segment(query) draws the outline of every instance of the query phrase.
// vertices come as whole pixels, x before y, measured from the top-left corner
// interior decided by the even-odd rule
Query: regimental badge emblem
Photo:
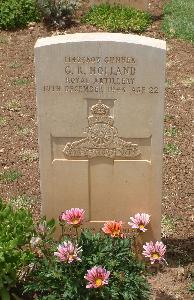
[[[93,105],[91,108],[91,116],[88,117],[88,127],[86,131],[87,137],[76,141],[67,143],[63,151],[66,158],[79,157],[91,158],[98,157],[105,157],[114,159],[118,158],[126,158],[131,159],[140,157],[141,153],[137,144],[133,144],[130,142],[124,140],[118,136],[118,131],[116,127],[114,127],[114,118],[110,114],[110,107],[104,104],[99,100],[97,104]]]

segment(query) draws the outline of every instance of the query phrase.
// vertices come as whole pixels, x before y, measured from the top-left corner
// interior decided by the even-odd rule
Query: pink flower
[[[118,222],[114,221],[107,221],[104,225],[102,229],[103,232],[110,235],[112,237],[122,237],[122,232],[121,234],[122,229],[122,226],[123,222],[121,221]]]
[[[151,264],[157,263],[161,263],[163,261],[167,263],[165,259],[164,260],[164,255],[166,251],[166,247],[162,242],[158,242],[158,240],[155,244],[151,241],[152,242],[147,243],[144,245],[143,246],[144,250],[142,254],[146,257],[150,258]]]
[[[60,223],[63,223],[64,221],[63,217],[64,213],[65,212],[61,212],[61,213],[58,218]]]
[[[60,221],[66,221],[68,225],[69,224],[71,225],[78,226],[82,224],[80,223],[82,223],[84,219],[84,215],[85,211],[83,209],[77,208],[72,208],[69,210],[67,210],[60,215]]]
[[[81,261],[81,260],[78,256],[81,251],[82,253],[82,251],[81,247],[78,248],[76,244],[76,246],[74,245],[69,241],[68,241],[58,246],[58,251],[53,253],[55,254],[54,255],[58,257],[61,262],[66,262],[70,263],[74,261]]]
[[[89,283],[88,285],[86,285],[86,288],[98,288],[108,284],[108,280],[110,273],[110,272],[100,266],[95,266],[86,272],[88,273],[83,277],[90,282]]]
[[[132,222],[128,222],[129,225],[133,228],[139,229],[139,230],[143,232],[147,231],[147,229],[145,228],[150,221],[150,216],[149,214],[141,213],[142,214],[138,213],[133,217],[130,217],[130,218]]]

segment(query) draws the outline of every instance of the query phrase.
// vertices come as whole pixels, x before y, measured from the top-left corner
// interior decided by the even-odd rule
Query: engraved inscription
[[[101,63],[104,62],[105,64],[130,63],[135,63],[135,59],[134,57],[122,56],[108,56],[103,58],[101,57],[94,57],[89,56],[85,57],[76,56],[72,57],[71,56],[67,56],[64,58],[64,62],[67,63],[69,63],[74,64],[72,63],[91,64]]]
[[[138,60],[136,58],[128,56],[95,57],[91,56],[65,56],[61,66],[63,69],[64,76],[61,77],[61,82],[54,85],[50,82],[45,82],[41,89],[46,93],[93,93],[102,95],[105,93],[123,93],[136,96],[146,94],[153,96],[160,93],[159,87],[154,82],[149,85],[143,82],[142,83],[138,82],[139,68]]]
[[[67,143],[63,151],[66,158],[76,157],[85,157],[89,158],[98,157],[105,157],[114,159],[119,157],[130,158],[135,158],[141,155],[138,145],[130,142],[125,141],[118,136],[118,131],[116,127],[114,127],[114,118],[110,114],[110,109],[107,105],[103,104],[101,100],[96,104],[91,107],[91,116],[88,117],[87,137],[71,143]]]

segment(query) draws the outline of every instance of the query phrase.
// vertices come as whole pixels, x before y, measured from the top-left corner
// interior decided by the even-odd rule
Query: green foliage
[[[19,68],[22,66],[22,63],[17,61],[14,61],[8,64],[9,67],[14,69]]]
[[[164,7],[164,18],[162,27],[167,36],[172,37],[176,37],[193,42],[194,42],[194,1],[192,0],[171,0],[171,1],[167,3]]]
[[[166,145],[165,143],[164,149],[164,153],[170,155],[177,155],[181,154],[181,152],[178,147],[178,146],[172,143],[167,143]]]
[[[15,100],[12,100],[6,103],[6,109],[10,111],[16,112],[20,111],[21,107],[21,103],[19,101]]]
[[[189,290],[190,292],[194,292],[194,284],[193,282]]]
[[[9,292],[10,288],[16,284],[17,278],[17,273],[20,268],[29,262],[32,258],[32,254],[24,248],[25,244],[29,242],[33,231],[33,222],[30,214],[24,210],[20,209],[16,211],[9,205],[3,203],[0,198],[0,271],[0,294],[3,299],[9,299]]]
[[[172,216],[165,215],[163,217],[162,215],[161,226],[162,232],[162,236],[166,238],[173,234],[174,231],[176,226],[175,225],[175,218],[170,217]]]
[[[78,0],[61,0],[57,1],[53,0],[37,0],[38,6],[40,11],[43,18],[46,22],[56,26],[59,27],[65,27],[70,21],[75,10],[78,6]]]
[[[7,37],[1,36],[0,37],[0,44],[7,44],[8,42],[8,41]]]
[[[82,23],[87,23],[101,28],[105,30],[116,32],[127,32],[131,31],[136,32],[143,32],[151,23],[151,17],[149,13],[140,11],[134,8],[130,7],[123,7],[118,5],[102,4],[98,6],[95,5],[91,8],[82,19]]]
[[[38,204],[39,206],[38,199],[35,197],[29,196],[25,194],[21,194],[23,195],[17,195],[19,196],[12,197],[9,199],[9,203],[16,209],[20,208],[24,208],[28,210],[29,212],[32,208],[32,207]]]
[[[164,121],[166,122],[170,122],[171,123],[175,118],[175,116],[173,115],[165,115]]]
[[[178,131],[176,127],[171,127],[167,129],[166,128],[165,134],[166,136],[171,137],[175,137],[177,135],[177,131]]]
[[[144,265],[136,260],[131,250],[131,242],[130,238],[113,238],[97,233],[95,234],[88,230],[82,231],[78,240],[78,245],[81,246],[83,251],[81,256],[82,262],[78,261],[71,263],[59,262],[53,254],[57,249],[58,244],[52,242],[46,255],[41,258],[39,256],[34,262],[34,268],[24,283],[24,296],[36,294],[39,300],[59,300],[63,299],[90,300],[96,299],[100,300],[104,299],[121,300],[138,300],[149,299],[149,286],[144,276]],[[98,289],[86,289],[87,282],[84,277],[88,270],[95,266],[104,266],[110,273],[109,284]],[[48,246],[48,241],[44,240],[40,248],[43,252]]]
[[[6,124],[6,118],[2,116],[0,116],[0,126],[5,126]]]
[[[23,161],[26,161],[31,163],[38,160],[38,155],[37,151],[36,151],[32,149],[28,149],[24,150],[20,152],[20,156]]]
[[[0,182],[7,183],[5,184],[13,182],[20,178],[22,175],[19,171],[15,170],[6,170],[0,173]]]
[[[0,28],[5,29],[11,29],[23,27],[27,25],[30,22],[39,20],[39,13],[37,9],[36,2],[36,0],[1,0],[0,3]]]
[[[190,76],[192,77],[187,77],[186,79],[182,81],[182,84],[187,87],[191,87],[194,86],[194,77]]]
[[[16,78],[18,79],[14,79],[12,82],[13,85],[25,85],[30,83],[30,80],[26,78]]]
[[[23,127],[19,125],[17,129],[17,133],[23,136],[25,136],[33,133],[33,129],[28,127]]]

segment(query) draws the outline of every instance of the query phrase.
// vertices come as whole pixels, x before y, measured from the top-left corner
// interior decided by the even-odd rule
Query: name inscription
[[[102,94],[107,92],[114,93],[118,93],[141,94],[159,94],[159,87],[154,85],[146,86],[137,83],[138,73],[137,60],[133,57],[124,56],[106,57],[99,57],[91,56],[83,57],[65,56],[63,63],[63,68],[64,76],[60,81],[60,83],[55,84],[47,82],[41,87],[42,91],[46,93],[52,92],[77,93],[98,93]]]

